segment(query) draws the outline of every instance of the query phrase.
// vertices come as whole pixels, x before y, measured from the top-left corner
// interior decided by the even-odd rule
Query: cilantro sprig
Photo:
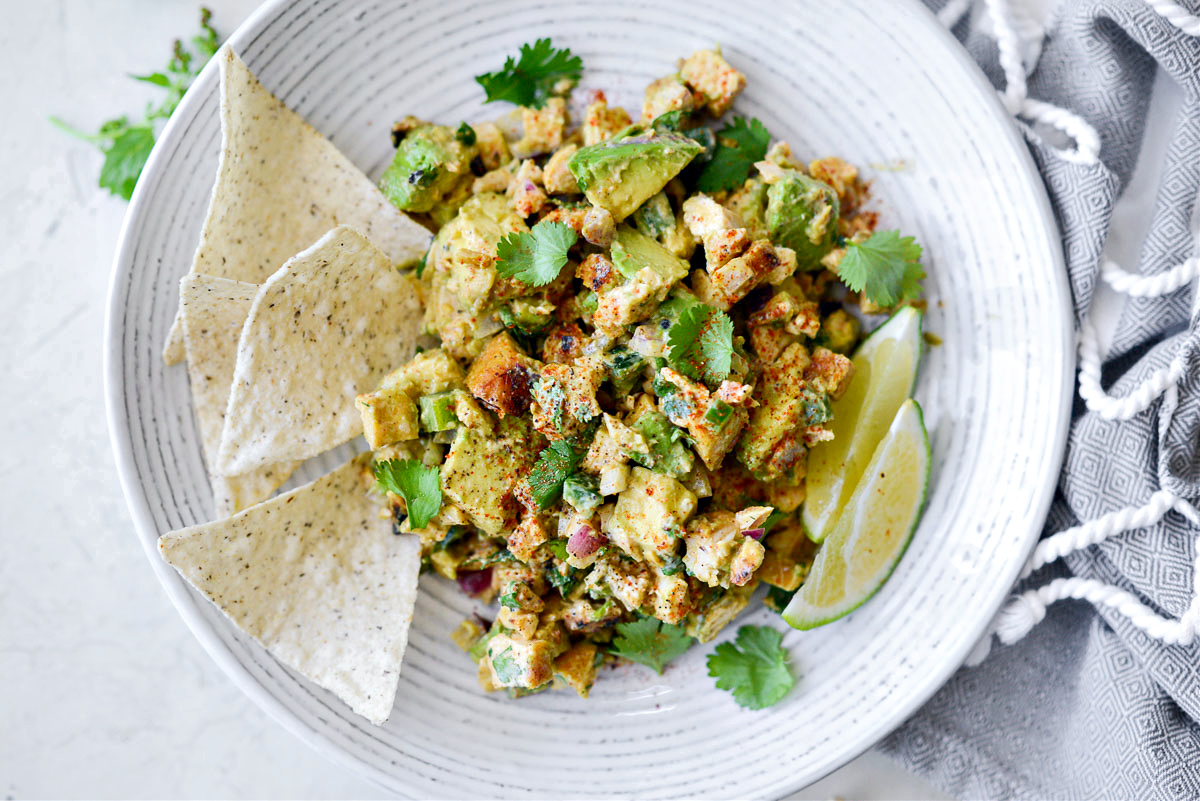
[[[795,681],[787,666],[787,652],[782,646],[782,634],[770,627],[747,625],[740,628],[735,643],[722,643],[706,658],[709,675],[717,679],[715,686],[732,692],[735,701],[741,706],[751,709],[761,709],[777,703],[791,690]]]
[[[85,133],[52,115],[50,122],[65,132],[97,146],[105,154],[98,180],[99,186],[117,196],[128,200],[153,147],[160,124],[171,116],[191,82],[219,47],[219,37],[211,22],[212,15],[209,9],[201,7],[201,32],[190,39],[190,49],[178,39],[174,41],[171,59],[163,71],[129,77],[165,90],[166,94],[159,103],[148,103],[142,122],[133,122],[125,115],[105,121],[95,134]]]
[[[655,618],[646,616],[632,622],[618,624],[612,644],[611,653],[649,667],[661,675],[665,665],[688,650],[693,643],[693,638],[686,634],[682,626],[666,623]]]
[[[838,275],[851,290],[862,293],[871,301],[880,307],[890,307],[903,300],[913,300],[920,296],[921,288],[920,281],[926,276],[920,261],[923,248],[911,237],[902,237],[898,230],[875,232],[862,243],[847,241],[845,253],[838,266]]]
[[[427,526],[432,518],[440,511],[442,500],[440,481],[440,471],[438,467],[425,467],[420,461],[413,459],[402,460],[390,459],[375,464],[373,470],[378,485],[381,489],[401,496],[405,502],[410,523],[413,529],[421,529]]]
[[[554,281],[567,261],[568,250],[577,242],[578,236],[573,229],[563,223],[543,221],[538,223],[528,232],[513,232],[498,241],[496,269],[500,275],[514,278],[530,286],[542,286]]]
[[[584,453],[575,449],[564,441],[558,440],[553,442],[541,452],[533,467],[523,480],[531,496],[540,509],[546,509],[560,497],[564,481],[582,460]]]
[[[475,80],[482,86],[486,94],[486,103],[504,100],[522,106],[541,108],[550,97],[562,89],[559,84],[563,79],[575,84],[581,76],[583,67],[582,60],[571,53],[568,48],[556,49],[549,38],[540,38],[531,46],[527,44],[522,45],[517,61],[508,56],[502,70],[476,76]]]
[[[697,180],[697,189],[703,192],[713,192],[736,189],[741,186],[749,176],[754,164],[765,157],[770,140],[770,134],[762,122],[755,118],[748,119],[739,116],[733,118],[732,122],[717,132],[717,144],[711,160],[706,163]]]
[[[733,323],[727,314],[702,303],[695,303],[684,310],[676,321],[667,332],[667,358],[672,367],[687,376],[714,386],[728,377],[731,368],[733,351]]]

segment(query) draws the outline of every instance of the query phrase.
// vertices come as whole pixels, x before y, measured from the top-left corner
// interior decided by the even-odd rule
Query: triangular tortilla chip
[[[392,709],[416,596],[420,563],[420,541],[416,536],[396,536],[367,493],[360,475],[365,463],[360,456],[312,483],[264,502],[227,519],[170,532],[159,539],[160,554],[235,623],[282,662],[343,699],[354,711],[377,725],[385,722]]]
[[[354,404],[355,395],[374,389],[383,375],[412,358],[422,325],[420,283],[394,269],[389,259],[358,232],[343,225],[329,232],[310,248],[292,258],[260,287],[242,332],[216,467],[220,475],[237,475],[262,466],[312,457],[362,434],[361,416]]]
[[[218,452],[236,361],[237,347],[245,320],[259,285],[191,272],[182,279],[180,287],[181,317],[184,328],[189,378],[203,452],[213,490],[217,518],[225,517],[266,499],[287,479],[300,463],[293,461],[263,467],[241,475],[224,477],[215,474],[213,467]]]
[[[270,93],[227,45],[217,55],[221,70],[222,152],[206,220],[192,268],[195,272],[260,284],[288,259],[337,225],[351,225],[368,236],[396,266],[418,261],[430,246],[432,235],[393,206],[373,183],[327,139]],[[184,357],[181,325],[177,315],[164,350],[164,359],[172,365]]]

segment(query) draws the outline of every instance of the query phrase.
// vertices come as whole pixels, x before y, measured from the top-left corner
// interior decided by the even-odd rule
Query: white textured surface
[[[53,112],[87,128],[115,111],[136,111],[150,93],[120,75],[159,67],[171,36],[193,31],[196,7],[191,3],[130,2],[120,9],[76,0],[68,2],[10,4],[0,39],[0,96],[14,113],[0,134],[0,173],[3,177],[2,269],[7,290],[0,294],[0,408],[6,415],[5,447],[0,452],[0,610],[0,712],[7,724],[0,738],[0,791],[11,796],[376,797],[375,787],[318,757],[253,706],[204,654],[159,590],[137,543],[113,472],[102,410],[100,333],[109,263],[124,205],[93,189],[99,159],[87,146],[67,140],[43,122]],[[878,757],[868,756],[804,793],[802,797],[925,797],[933,791],[897,771]],[[218,26],[226,33],[251,10],[252,2],[215,2]]]

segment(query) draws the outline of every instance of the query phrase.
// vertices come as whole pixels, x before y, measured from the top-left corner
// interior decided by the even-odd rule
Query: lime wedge
[[[805,500],[801,518],[808,536],[816,543],[822,542],[836,522],[839,513],[862,476],[867,463],[904,400],[911,394],[920,360],[922,313],[911,307],[906,307],[897,312],[863,343],[852,358],[855,374],[846,393],[832,404],[833,419],[829,426],[835,438],[817,444],[808,452]]]
[[[809,576],[783,612],[784,620],[797,629],[810,629],[843,617],[866,601],[883,585],[904,552],[917,525],[926,499],[930,466],[930,449],[921,411],[916,401],[909,399],[903,403],[867,465],[861,480],[819,551]]]

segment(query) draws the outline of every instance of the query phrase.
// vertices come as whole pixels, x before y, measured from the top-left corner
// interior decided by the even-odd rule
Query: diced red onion
[[[750,537],[756,540],[761,540],[765,534],[765,527],[759,527],[757,528],[747,529],[743,531],[743,535]]]
[[[577,558],[585,558],[594,554],[608,539],[588,523],[580,523],[569,537],[566,548],[568,553]]]
[[[492,567],[477,571],[458,571],[457,580],[462,591],[472,597],[477,597],[487,590],[491,585],[492,579]]]

